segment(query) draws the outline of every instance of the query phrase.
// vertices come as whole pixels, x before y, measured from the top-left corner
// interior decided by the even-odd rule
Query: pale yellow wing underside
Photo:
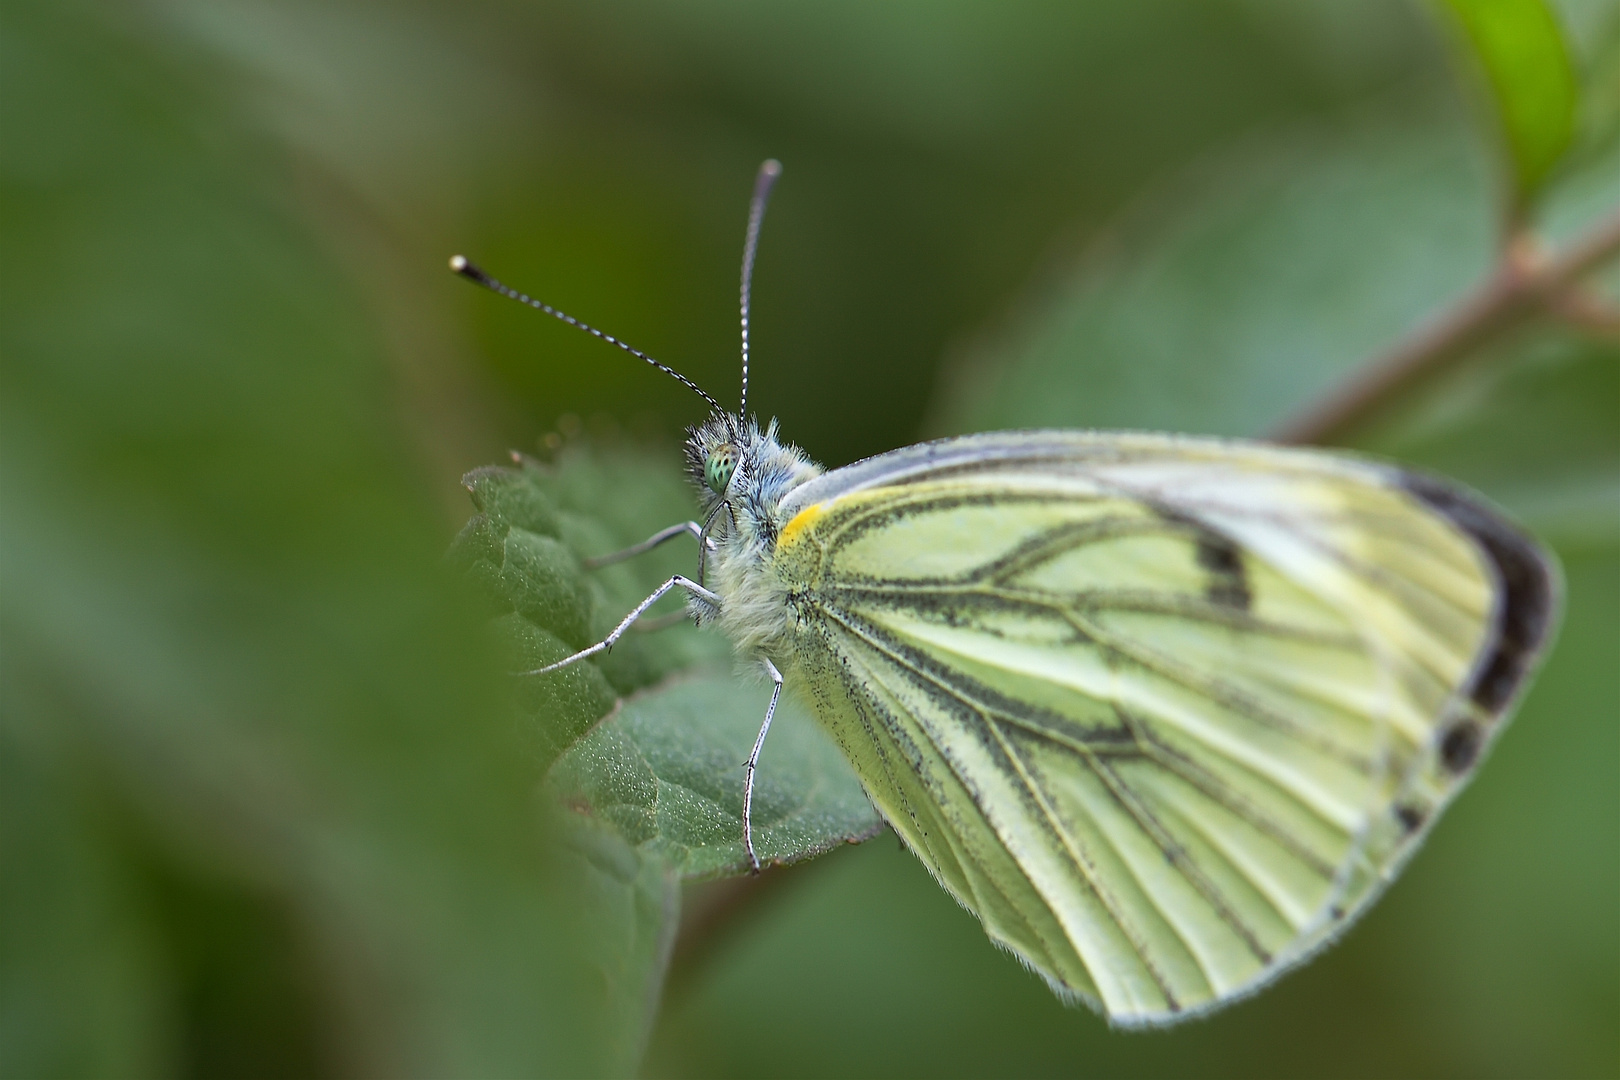
[[[855,765],[876,805],[940,880],[1005,945],[1064,993],[1088,1000],[1119,1024],[1165,1023],[1246,994],[1327,942],[1395,874],[1496,733],[1555,620],[1557,573],[1536,546],[1471,495],[1394,468],[1347,457],[1210,440],[1049,432],[982,436],[915,447],[827,474],[796,492],[773,559],[795,619],[781,662]]]

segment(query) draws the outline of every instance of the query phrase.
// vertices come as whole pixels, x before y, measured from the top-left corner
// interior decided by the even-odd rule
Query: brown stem
[[[1270,437],[1283,443],[1325,443],[1338,441],[1370,419],[1383,405],[1410,387],[1462,358],[1489,337],[1538,312],[1557,308],[1560,296],[1583,275],[1620,250],[1620,217],[1618,213],[1557,255],[1544,259],[1535,255],[1522,243],[1510,243],[1493,275],[1454,308],[1418,330],[1384,356],[1356,372],[1326,397],[1280,425]]]
[[[1561,318],[1596,335],[1620,340],[1620,310],[1592,290],[1573,285],[1550,298],[1549,308]]]

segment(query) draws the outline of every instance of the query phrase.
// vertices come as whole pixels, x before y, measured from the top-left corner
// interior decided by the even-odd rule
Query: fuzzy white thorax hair
[[[774,418],[762,430],[756,420],[716,412],[702,425],[690,430],[686,450],[688,473],[696,489],[715,549],[706,555],[706,586],[722,598],[719,610],[697,596],[689,600],[689,609],[698,623],[717,622],[743,657],[761,656],[771,651],[768,646],[785,633],[789,616],[785,586],[770,570],[770,557],[785,520],[779,507],[790,491],[824,472],[797,447],[779,442]],[[707,480],[711,458],[729,448],[736,455],[736,466],[722,495],[711,488]]]

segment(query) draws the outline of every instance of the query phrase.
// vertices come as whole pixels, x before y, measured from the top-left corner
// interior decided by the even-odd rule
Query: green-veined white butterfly
[[[1399,871],[1500,730],[1557,621],[1559,577],[1547,554],[1476,496],[1443,481],[1351,455],[1164,434],[1041,431],[988,434],[920,444],[827,472],[747,415],[749,287],[760,222],[779,165],[767,161],[754,187],[742,271],[743,397],[737,413],[657,361],[493,280],[458,255],[456,272],[581,327],[666,371],[705,397],[713,414],[690,432],[685,457],[704,512],[596,565],[689,533],[699,539],[699,578],[671,577],[600,643],[530,674],[542,675],[608,649],[659,596],[683,588],[694,620],[717,625],[775,684],[744,778],[744,848],[757,869],[750,815],[755,768],[784,682],[801,693],[852,763],[877,809],[952,895],[1061,995],[1086,1001],[1123,1026],[1170,1022],[1245,996],[1331,941]]]

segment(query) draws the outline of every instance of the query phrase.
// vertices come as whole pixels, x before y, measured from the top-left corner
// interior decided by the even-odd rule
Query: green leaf
[[[628,633],[607,657],[598,656],[546,676],[518,677],[521,710],[536,733],[541,764],[551,766],[551,787],[565,805],[614,830],[643,855],[692,878],[746,872],[741,821],[743,763],[763,718],[769,690],[713,669],[731,655],[724,637],[685,626],[650,634]],[[465,479],[478,511],[452,551],[499,612],[499,622],[514,647],[513,670],[542,666],[595,642],[671,572],[693,573],[696,545],[685,536],[627,562],[586,572],[582,559],[622,549],[691,513],[690,491],[675,466],[677,456],[573,443],[550,466],[522,458],[516,468],[479,469]],[[755,807],[756,840],[762,860],[790,863],[875,834],[879,821],[848,765],[798,704],[785,696],[758,774]],[[619,694],[631,695],[604,721]],[[679,613],[680,597],[663,603]]]
[[[617,1019],[584,1008],[592,938],[567,924],[569,875],[533,810],[534,768],[518,747],[482,615],[441,560],[446,528],[430,488],[404,466],[416,451],[393,406],[385,350],[328,242],[312,234],[291,196],[298,168],[219,92],[218,68],[151,30],[149,10],[72,3],[5,6],[7,135],[0,147],[0,217],[8,259],[0,269],[0,577],[5,583],[0,660],[0,820],[0,1074],[13,1075],[599,1074]]]
[[[539,765],[550,768],[546,788],[570,854],[569,919],[583,923],[600,978],[586,999],[589,1015],[606,1017],[616,1032],[596,1045],[609,1055],[606,1072],[631,1072],[650,1033],[679,920],[679,880],[748,872],[742,840],[743,767],[768,702],[769,690],[713,668],[731,653],[723,637],[686,627],[624,637],[612,652],[543,676],[511,676]],[[599,639],[672,571],[691,572],[696,546],[684,536],[635,559],[587,572],[582,560],[624,548],[690,513],[690,492],[675,466],[677,457],[572,443],[549,465],[520,457],[516,468],[481,468],[464,478],[477,511],[451,550],[492,609],[510,649],[509,671],[526,671],[557,660]],[[840,752],[796,703],[783,699],[758,774],[754,808],[756,846],[763,862],[788,863],[876,835],[882,824]]]
[[[141,892],[91,799],[86,799],[73,760],[46,747],[19,745],[14,729],[0,727],[0,852],[5,853],[0,883],[0,926],[14,929],[0,937],[0,959],[6,976],[0,983],[0,1069],[5,1075],[130,1076],[158,1074],[167,1058],[164,1015],[173,980],[151,921],[136,904]],[[5,706],[44,708],[29,687],[20,687],[8,668]]]
[[[1358,446],[1442,472],[1484,491],[1544,539],[1568,550],[1620,545],[1620,406],[1620,346],[1595,334],[1557,325],[1532,325],[1494,342],[1465,369],[1449,373],[1389,411],[1381,423],[1358,438]]]
[[[554,767],[549,782],[563,803],[579,814],[610,825],[644,853],[656,855],[690,879],[748,872],[742,837],[743,768],[770,696],[767,685],[741,683],[733,676],[712,672],[678,679],[655,690],[627,699],[616,713],[576,744]],[[840,752],[796,701],[784,695],[757,771],[753,808],[755,846],[762,863],[790,863],[875,836],[882,824]]]
[[[456,540],[451,552],[499,615],[499,625],[512,647],[507,669],[522,672],[551,663],[600,640],[632,608],[674,572],[693,573],[697,546],[682,536],[639,558],[587,572],[583,560],[622,549],[691,514],[690,494],[675,467],[676,454],[654,455],[624,449],[591,451],[575,444],[563,452],[554,467],[523,458],[516,468],[490,467],[471,472],[464,480],[478,512]],[[730,654],[724,638],[685,627],[651,635],[631,630],[612,651],[547,676],[516,679],[521,709],[530,722],[542,769],[609,711],[616,700],[691,664],[720,662]],[[646,618],[682,611],[683,596],[673,596],[658,604]]]
[[[1576,132],[1578,86],[1574,67],[1559,22],[1544,0],[1443,0],[1460,25],[1489,86],[1500,133],[1514,175],[1513,204],[1517,211],[1533,200],[1569,146]]]
[[[680,875],[659,855],[638,852],[615,830],[577,817],[565,824],[562,833],[569,851],[564,863],[576,885],[569,914],[595,944],[594,1012],[618,1018],[618,1023],[599,1043],[602,1075],[634,1075],[658,1014],[661,995],[680,920]]]

